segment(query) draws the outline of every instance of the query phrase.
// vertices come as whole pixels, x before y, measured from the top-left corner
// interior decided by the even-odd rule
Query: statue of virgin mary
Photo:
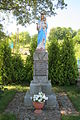
[[[37,26],[38,34],[37,47],[36,49],[44,50],[45,48],[46,41],[47,31],[48,25],[46,21],[46,18],[42,12],[41,17],[42,18],[38,21]]]

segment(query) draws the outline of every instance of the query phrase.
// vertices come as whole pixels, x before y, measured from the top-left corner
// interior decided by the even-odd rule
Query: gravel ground
[[[25,93],[23,92],[20,92],[16,93],[16,94],[14,98],[9,104],[5,111],[6,112],[12,113],[16,115],[17,119],[18,120],[61,120],[61,114],[77,114],[77,112],[74,107],[65,93],[61,93],[57,94],[57,98],[59,105],[60,110],[54,109],[56,110],[50,109],[52,110],[43,109],[43,112],[40,114],[36,114],[34,113],[34,109],[28,110],[30,109],[27,109],[24,105],[24,99]]]
[[[71,114],[77,114],[75,115],[79,114],[76,110],[68,97],[66,93],[58,93],[57,96],[57,98],[59,106],[61,113],[62,114],[66,114],[64,115]]]

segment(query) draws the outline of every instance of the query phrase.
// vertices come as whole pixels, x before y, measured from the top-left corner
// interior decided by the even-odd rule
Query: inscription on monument
[[[47,68],[48,70],[47,66],[47,62],[45,61],[36,61],[35,64],[35,75],[38,76],[38,75],[41,76],[46,76],[47,74]]]

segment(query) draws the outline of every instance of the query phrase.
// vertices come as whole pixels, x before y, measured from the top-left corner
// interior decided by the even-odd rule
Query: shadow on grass
[[[15,115],[11,114],[0,114],[0,120],[16,120],[16,119]]]
[[[2,90],[5,91],[1,94],[0,99],[0,120],[16,120],[16,116],[12,114],[8,113],[10,114],[4,113],[6,114],[3,113],[5,109],[6,109],[8,105],[12,100],[14,97],[17,91],[18,92],[25,92],[30,88],[26,86],[16,85],[10,85],[8,86],[3,86],[4,89]]]
[[[6,92],[5,90],[0,99],[0,113],[2,113],[5,109],[9,103],[13,98],[15,96],[16,92],[15,90],[7,90]]]
[[[18,85],[14,85],[16,86],[4,86],[4,88],[8,89],[6,90],[5,90],[0,99],[0,113],[2,113],[8,105],[9,103],[14,97],[17,91],[18,92],[26,92],[29,88],[29,87]]]

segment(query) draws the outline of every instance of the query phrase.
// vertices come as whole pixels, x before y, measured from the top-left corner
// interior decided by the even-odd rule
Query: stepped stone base
[[[38,82],[40,83],[37,83],[33,81],[32,81],[30,85],[30,94],[33,95],[38,93],[42,91],[44,93],[47,95],[52,93],[51,86],[51,82],[50,81],[42,83]]]
[[[53,93],[45,96],[49,97],[48,98],[48,99],[45,103],[45,104],[44,108],[47,109],[59,109],[59,107],[58,103],[56,99],[56,95]],[[29,109],[32,109],[33,107],[32,100],[30,98],[32,95],[31,96],[30,91],[28,91],[25,96],[24,98],[24,102],[25,106]]]
[[[30,89],[26,94],[24,98],[24,104],[25,104],[28,109],[29,107],[29,109],[33,107],[32,102],[33,101],[29,98],[31,97],[35,94],[37,94],[42,91],[48,98],[48,99],[45,104],[45,108],[54,109],[52,108],[56,109],[54,108],[59,108],[55,93],[52,91],[51,81],[48,80],[48,53],[45,49],[44,51],[35,51],[35,52],[33,56],[33,63],[34,61],[33,70],[33,79],[30,84]]]

